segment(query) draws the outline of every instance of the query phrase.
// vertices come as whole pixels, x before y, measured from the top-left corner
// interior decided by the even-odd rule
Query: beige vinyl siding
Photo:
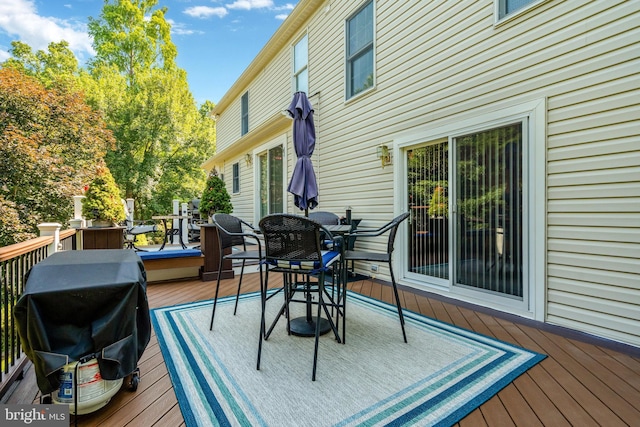
[[[609,67],[599,83],[575,92],[559,96],[549,101],[549,125],[548,204],[548,321],[554,323],[638,345],[640,341],[640,140],[638,129],[640,118],[640,66],[636,61],[635,71],[625,63]],[[624,76],[625,71],[633,74]]]
[[[241,131],[241,108],[240,97],[238,97],[237,101],[230,104],[229,108],[224,111],[217,120],[216,125],[216,154],[217,154],[227,149],[240,137]],[[250,116],[249,124],[251,132],[251,118]],[[250,95],[249,102],[251,106],[251,93]]]
[[[535,100],[547,100],[546,134],[529,143],[546,146],[546,161],[534,165],[535,171],[546,175],[546,211],[546,228],[533,238],[547,242],[541,268],[546,280],[533,286],[544,289],[544,312],[547,321],[640,346],[640,108],[640,1],[545,1],[507,21],[494,25],[494,0],[466,2],[398,2],[391,0],[375,0],[375,89],[345,101],[345,20],[365,2],[361,1],[323,3],[303,0],[300,5],[314,4],[311,18],[288,30],[290,38],[250,83],[250,129],[287,106],[291,96],[291,44],[306,30],[309,38],[309,89],[316,112],[317,143],[314,158],[320,191],[320,208],[342,214],[346,205],[353,208],[353,218],[365,218],[365,226],[379,225],[407,206],[399,206],[393,165],[381,169],[375,148],[382,143],[392,146],[395,139],[409,133],[451,125]],[[218,134],[219,144],[232,144],[240,135],[239,94],[223,111]],[[295,157],[289,131],[286,152],[289,178]],[[297,212],[288,193],[288,211]],[[380,270],[379,278],[388,279],[387,270]],[[243,173],[241,189],[249,177]],[[393,158],[394,165],[401,165],[401,159]]]
[[[627,2],[588,4],[577,2],[548,2],[532,12],[501,27],[493,28],[491,2],[439,3],[436,7],[397,8],[387,2],[377,1],[376,92],[344,104],[342,53],[322,52],[323,63],[333,66],[322,73],[334,78],[326,83],[331,88],[329,100],[322,87],[324,120],[321,134],[333,159],[325,168],[321,189],[333,199],[349,201],[354,208],[354,216],[363,211],[368,219],[389,218],[394,206],[379,202],[393,198],[392,168],[379,169],[374,147],[391,139],[392,135],[425,123],[440,124],[473,114],[484,108],[497,109],[520,100],[546,96],[548,100],[548,247],[547,320],[555,323],[636,344],[640,343],[639,303],[640,293],[640,221],[639,186],[640,170],[639,109],[638,6]],[[581,226],[572,225],[589,220]]]

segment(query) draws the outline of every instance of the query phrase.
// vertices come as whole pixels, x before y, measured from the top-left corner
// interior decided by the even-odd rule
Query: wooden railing
[[[4,395],[12,383],[22,375],[22,371],[27,361],[21,346],[14,315],[14,307],[24,288],[26,273],[36,264],[57,250],[70,250],[75,248],[76,229],[59,231],[59,244],[57,248],[51,248],[54,244],[54,236],[49,236],[36,238],[20,243],[0,248],[0,314],[2,326],[1,346],[2,356],[2,368],[0,372],[0,397]]]

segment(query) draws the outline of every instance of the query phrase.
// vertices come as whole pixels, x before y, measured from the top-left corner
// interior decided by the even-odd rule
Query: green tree
[[[206,177],[200,166],[214,147],[214,121],[207,115],[199,111],[187,84],[186,72],[175,65],[176,49],[170,38],[170,25],[165,18],[166,8],[154,9],[157,0],[121,0],[114,2],[107,0],[100,17],[89,21],[89,33],[93,36],[96,57],[88,64],[96,85],[91,97],[93,105],[102,110],[117,140],[116,148],[106,155],[107,164],[125,196],[136,199],[136,217],[141,218],[170,210],[172,199],[190,200],[201,189]]]
[[[54,221],[66,224],[71,217],[73,208],[72,196],[80,193],[82,187],[92,180],[96,165],[109,148],[113,148],[114,139],[100,115],[86,104],[81,93],[58,88],[47,89],[33,77],[27,76],[14,68],[0,68],[0,205],[0,210],[13,213],[6,217],[22,225],[11,238],[4,238],[3,245],[15,243],[37,235],[37,223]],[[0,215],[3,227],[15,227],[5,222],[5,215]]]
[[[79,67],[77,60],[66,41],[53,42],[48,45],[47,51],[39,50],[34,53],[31,47],[24,42],[12,41],[10,52],[12,56],[1,65],[6,68],[13,68],[37,79],[47,88],[56,87],[75,91],[79,91],[88,85],[88,73]]]
[[[206,185],[202,194],[199,207],[199,211],[207,216],[210,216],[217,212],[224,213],[230,213],[234,210],[230,200],[230,196],[227,191],[223,180],[218,175],[214,168],[207,180]]]
[[[96,175],[89,186],[82,203],[82,210],[83,216],[87,219],[108,221],[115,224],[124,221],[125,217],[124,205],[120,196],[118,188],[108,168],[103,164],[99,164],[96,170]]]

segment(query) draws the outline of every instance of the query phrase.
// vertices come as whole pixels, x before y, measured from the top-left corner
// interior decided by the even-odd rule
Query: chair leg
[[[291,319],[290,315],[289,306],[292,295],[292,283],[296,283],[292,279],[290,275],[286,273],[283,273],[283,280],[285,288],[284,296],[285,300],[284,304],[285,314],[286,319],[287,323],[286,328],[288,335],[291,335],[290,321]],[[279,314],[278,316],[276,319],[279,319]]]
[[[246,260],[243,260],[241,269],[240,276],[237,289],[235,304],[234,309],[234,313],[232,314],[236,315],[238,304],[240,291],[243,278],[243,276]],[[219,271],[219,276],[220,274],[220,269]]]
[[[316,381],[317,360],[319,344],[320,328],[320,321],[323,304],[323,291],[324,272],[321,272],[319,278],[318,300],[317,319],[315,327],[315,336],[314,353],[312,375],[312,381]]]
[[[347,297],[346,293],[347,289],[347,278],[348,272],[346,262],[343,267],[343,270],[341,280],[341,284],[342,288],[338,291],[342,291],[342,295],[337,297],[341,298],[342,306],[341,308],[339,305],[338,309],[342,308],[342,343],[345,344],[346,342],[346,307]]]
[[[405,325],[404,318],[398,292],[396,283],[391,263],[389,263],[390,273],[392,281],[393,288],[395,300],[398,311],[399,318],[401,325],[404,341],[407,344],[407,339],[405,329]]]
[[[265,315],[266,307],[268,275],[269,269],[267,268],[265,272],[264,282],[262,276],[262,267],[260,267],[260,281],[261,303],[261,315],[260,332],[258,349],[257,362],[257,370],[260,370],[261,355],[263,343],[263,339],[266,339],[266,324]]]
[[[216,310],[217,302],[219,291],[223,261],[224,256],[220,256],[216,285],[216,289],[215,293],[213,306],[211,319],[210,324],[210,332],[212,329]],[[220,250],[220,254],[224,253],[223,252],[221,247]]]

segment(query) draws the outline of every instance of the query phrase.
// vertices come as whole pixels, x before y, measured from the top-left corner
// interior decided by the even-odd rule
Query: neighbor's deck
[[[640,350],[623,346],[596,345],[561,334],[550,327],[517,319],[477,307],[457,304],[442,298],[404,290],[401,294],[404,308],[546,354],[548,358],[524,374],[460,422],[460,426],[537,426],[583,426],[600,425],[613,426],[640,425]],[[79,417],[78,426],[181,426],[184,422],[155,335],[153,336],[139,364],[141,371],[141,381],[136,393],[123,389],[101,410]],[[194,280],[148,285],[148,297],[151,308],[213,298],[215,283]],[[29,369],[7,403],[26,403],[39,401],[33,369]],[[391,287],[370,281],[359,281],[350,284],[350,289],[368,296],[391,302]],[[244,291],[258,291],[258,274],[245,275]],[[237,279],[223,280],[221,292],[226,295],[233,294]]]

